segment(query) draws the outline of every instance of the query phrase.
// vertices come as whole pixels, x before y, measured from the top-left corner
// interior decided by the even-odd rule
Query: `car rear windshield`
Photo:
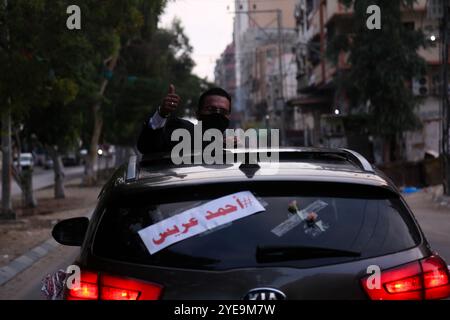
[[[225,270],[237,268],[282,266],[300,268],[327,265],[385,255],[409,249],[420,243],[420,233],[411,215],[402,202],[395,194],[381,192],[377,189],[342,186],[311,186],[295,184],[285,185],[270,184],[262,186],[224,186],[148,192],[130,197],[117,197],[102,209],[102,216],[95,236],[93,248],[95,255],[115,260],[145,265],[206,270]],[[265,209],[263,210],[178,242],[151,255],[138,232],[216,199],[241,191],[249,191]]]

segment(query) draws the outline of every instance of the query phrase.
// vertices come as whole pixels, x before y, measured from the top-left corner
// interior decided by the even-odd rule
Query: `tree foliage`
[[[122,49],[119,62],[113,79],[106,94],[107,102],[104,110],[106,119],[104,140],[115,144],[133,146],[135,143],[143,122],[150,114],[154,112],[167,92],[169,84],[175,84],[178,93],[183,99],[183,104],[179,111],[179,115],[185,115],[194,109],[201,91],[207,85],[206,81],[192,74],[194,63],[191,57],[192,48],[180,22],[175,20],[170,30],[161,29],[156,31],[149,41],[143,34]]]
[[[106,117],[104,141],[130,145],[134,143],[143,119],[156,108],[166,92],[169,83],[175,83],[178,92],[184,99],[184,107],[190,109],[195,105],[201,90],[207,85],[205,81],[192,74],[194,63],[191,57],[192,48],[180,22],[175,20],[170,30],[157,29],[157,22],[169,0],[121,0],[109,1],[87,0],[80,1],[58,0],[10,0],[7,7],[0,3],[0,103],[2,110],[8,106],[13,110],[15,124],[23,122],[27,133],[35,134],[43,144],[57,146],[61,151],[72,148],[81,139],[88,145],[93,126],[92,104],[100,103],[101,113]],[[76,4],[82,9],[82,30],[70,30],[66,29],[67,7]],[[114,54],[119,56],[117,69],[109,73],[105,65]],[[103,79],[109,79],[109,84],[104,95],[99,94]]]
[[[373,134],[383,137],[393,137],[407,130],[416,129],[419,124],[414,110],[418,102],[409,86],[413,78],[425,73],[426,63],[417,53],[419,48],[427,45],[421,30],[413,30],[404,25],[401,19],[401,9],[408,10],[413,4],[414,0],[341,0],[346,6],[354,6],[353,34],[336,36],[331,43],[328,50],[329,57],[335,60],[340,51],[349,52],[349,59],[350,69],[346,72],[342,72],[336,81],[349,96],[353,107],[363,105],[368,107],[370,119],[370,128]],[[366,12],[368,5],[378,5],[381,9],[381,30],[369,30],[366,25],[368,16]]]

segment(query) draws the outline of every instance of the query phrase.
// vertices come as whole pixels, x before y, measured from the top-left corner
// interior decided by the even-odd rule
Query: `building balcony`
[[[353,7],[348,8],[341,3],[337,0],[330,0],[326,1],[323,7],[323,21],[324,27],[331,22],[338,18],[343,17],[351,17],[353,14]],[[321,26],[320,23],[320,5],[319,7],[308,16],[309,27],[306,34],[307,39],[311,39],[320,35]]]

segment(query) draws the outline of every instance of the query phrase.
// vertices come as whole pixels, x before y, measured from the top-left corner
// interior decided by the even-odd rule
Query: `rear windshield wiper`
[[[265,263],[286,261],[293,260],[304,260],[317,258],[340,257],[360,257],[362,253],[352,251],[330,248],[313,247],[305,246],[258,246],[256,250],[256,259],[258,263]]]

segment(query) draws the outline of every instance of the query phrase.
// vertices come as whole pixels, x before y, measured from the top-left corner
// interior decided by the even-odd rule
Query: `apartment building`
[[[347,8],[337,0],[298,0],[295,13],[297,31],[296,56],[298,68],[298,96],[287,103],[294,109],[294,117],[297,128],[303,133],[305,145],[321,145],[333,147],[348,147],[357,149],[376,162],[382,162],[379,142],[366,135],[352,135],[345,131],[343,118],[351,112],[349,102],[344,91],[340,91],[334,80],[337,73],[346,71],[350,66],[347,62],[348,57],[346,53],[339,54],[337,65],[333,64],[325,58],[327,45],[332,37],[337,34],[348,34],[352,32],[352,23],[353,15],[352,8]],[[413,161],[423,159],[425,152],[430,151],[439,152],[440,148],[441,116],[439,99],[440,73],[439,20],[431,11],[430,5],[432,1],[420,0],[415,3],[413,8],[406,8],[402,10],[402,18],[404,25],[411,28],[423,30],[430,43],[430,47],[418,50],[419,55],[423,57],[427,64],[427,74],[419,79],[411,79],[411,88],[416,96],[420,96],[422,101],[416,112],[423,123],[423,128],[415,132],[405,132],[405,141],[404,152],[406,159]]]
[[[215,71],[215,84],[220,87],[226,90],[232,97],[234,102],[236,99],[236,61],[235,46],[234,42],[229,44],[216,62]],[[237,125],[240,121],[240,112],[234,112],[232,121]]]
[[[236,49],[236,99],[237,109],[243,111],[245,122],[249,127],[263,127],[267,126],[280,127],[282,123],[282,118],[285,101],[296,96],[296,70],[297,66],[293,49],[296,37],[294,12],[297,0],[269,0],[265,1],[251,0],[236,0],[236,13],[234,30]]]

